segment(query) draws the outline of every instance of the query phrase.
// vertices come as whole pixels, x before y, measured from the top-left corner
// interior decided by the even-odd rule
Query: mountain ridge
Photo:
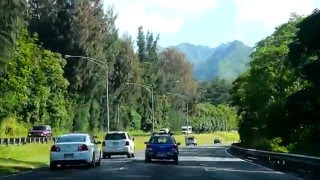
[[[195,79],[199,81],[211,81],[216,78],[224,79],[228,81],[233,81],[242,73],[248,68],[247,64],[250,60],[250,55],[253,51],[252,47],[248,46],[241,41],[237,40],[223,43],[218,46],[213,48],[205,45],[196,45],[189,43],[185,42],[178,44],[174,46],[168,46],[167,48],[175,48],[185,54],[187,59],[193,66],[193,74]],[[162,48],[161,51],[166,48]]]

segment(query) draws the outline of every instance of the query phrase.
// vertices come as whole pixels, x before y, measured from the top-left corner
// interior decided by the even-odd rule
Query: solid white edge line
[[[7,175],[1,176],[0,175],[0,179],[3,178],[8,178],[13,176],[22,175],[20,174],[25,174],[33,172],[32,170],[28,170],[30,171],[25,171],[17,173]]]
[[[270,171],[275,171],[271,169],[260,165],[247,160],[248,159],[241,159],[243,160],[246,162],[247,162],[253,165],[257,166],[261,168],[263,168]],[[229,153],[228,150],[230,148],[226,148],[225,151],[226,154],[233,158],[237,158]],[[279,172],[283,174],[285,173]],[[239,159],[240,159],[242,158],[238,158]]]
[[[296,176],[291,174],[285,173],[278,171],[276,171],[266,167],[260,165],[249,161],[245,159],[242,159],[245,161],[253,165],[255,165],[259,167],[264,168],[270,171],[280,172],[278,173],[285,175],[286,175],[297,178],[298,179],[304,180],[302,179],[304,178],[300,178]],[[236,158],[238,158],[234,156],[229,153],[228,154],[228,149],[230,149],[230,147],[225,149],[225,153],[231,157]],[[238,159],[240,159],[239,157]]]

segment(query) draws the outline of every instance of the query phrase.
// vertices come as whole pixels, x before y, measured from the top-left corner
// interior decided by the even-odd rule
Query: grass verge
[[[39,144],[33,143],[35,144],[29,144],[18,146],[13,145],[8,147],[4,146],[0,146],[0,176],[7,174],[16,173],[33,169],[38,168],[42,166],[46,166],[48,164],[49,160],[49,151],[51,144]]]
[[[29,170],[45,166],[47,166],[49,161],[49,150],[52,144],[52,143],[45,144],[41,144],[33,143],[34,144],[29,144],[18,146],[13,145],[8,147],[4,146],[0,146],[0,176],[12,173],[17,173],[23,171]],[[197,139],[199,145],[204,145],[213,144],[213,138],[221,138],[223,143],[229,143],[233,141],[238,141],[240,136],[236,133],[227,133],[227,142],[224,136],[226,136],[225,132],[216,132],[209,134],[193,134]],[[148,134],[145,134],[137,136],[132,134],[135,140],[136,151],[143,150],[145,146],[144,142],[148,141],[150,137]],[[184,142],[185,142],[183,135],[174,135],[176,141],[181,143],[181,146],[185,146]],[[98,140],[102,141],[105,134],[101,133],[98,136]]]

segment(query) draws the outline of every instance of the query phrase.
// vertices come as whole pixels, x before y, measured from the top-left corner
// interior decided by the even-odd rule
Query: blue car
[[[176,164],[180,163],[178,161],[179,148],[178,147],[181,143],[177,143],[171,133],[170,134],[166,134],[160,133],[162,134],[153,134],[149,140],[148,142],[145,142],[146,146],[145,155],[145,161],[146,163],[150,163],[153,159],[164,160],[174,160],[175,165]]]

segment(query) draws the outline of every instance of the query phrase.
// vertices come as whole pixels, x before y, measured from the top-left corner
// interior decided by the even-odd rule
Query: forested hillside
[[[194,45],[187,43],[182,43],[174,47],[186,54],[187,60],[190,61],[193,66],[193,74],[196,80],[208,82],[212,81],[217,78],[224,79],[230,83],[235,80],[238,76],[248,69],[247,63],[248,63],[250,59],[249,57],[253,50],[254,49],[237,40],[223,44],[222,44],[215,48],[211,48],[206,46]]]
[[[105,14],[102,7],[102,1],[93,1],[81,0],[76,1],[60,0],[47,1],[29,0],[16,0],[12,1],[1,1],[0,6],[0,42],[1,67],[0,84],[0,136],[24,135],[27,129],[36,124],[50,124],[56,133],[79,131],[91,132],[106,131],[108,126],[108,116],[110,120],[110,130],[117,130],[152,131],[152,103],[154,107],[155,128],[169,127],[174,130],[180,130],[181,126],[186,124],[187,117],[186,102],[189,108],[189,119],[197,132],[207,132],[226,129],[231,130],[237,129],[238,118],[235,109],[229,107],[226,102],[210,104],[216,93],[205,89],[213,87],[200,84],[193,78],[191,65],[186,59],[184,54],[172,48],[167,48],[158,53],[158,45],[159,37],[151,32],[145,32],[142,27],[137,28],[137,37],[119,34],[115,25],[116,16],[110,7]],[[179,97],[180,95],[186,96],[186,100]],[[151,92],[155,93],[152,99]],[[134,46],[138,48],[136,52]]]
[[[257,43],[255,50],[251,56],[250,69],[241,75],[234,83],[231,91],[233,103],[238,109],[238,113],[241,117],[239,131],[241,139],[241,143],[245,146],[270,150],[298,153],[319,155],[320,124],[319,97],[320,47],[320,10],[315,10],[309,17],[292,16],[290,21],[277,27],[274,33]]]

